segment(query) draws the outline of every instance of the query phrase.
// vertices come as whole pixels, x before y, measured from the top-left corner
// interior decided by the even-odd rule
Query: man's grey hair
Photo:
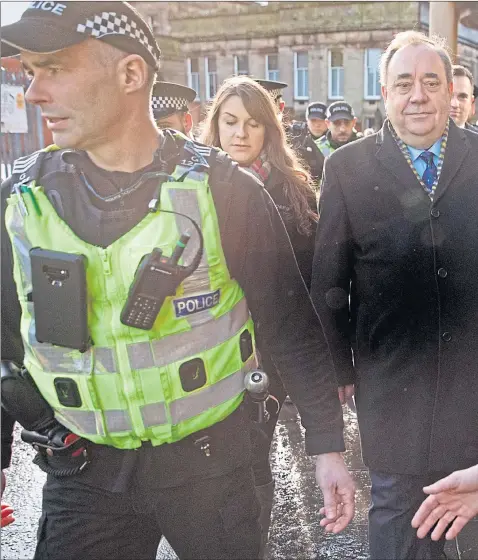
[[[443,62],[447,81],[449,83],[453,82],[452,62],[448,47],[445,39],[438,36],[434,36],[430,37],[422,33],[415,31],[406,31],[397,34],[382,55],[380,61],[380,80],[382,85],[386,86],[387,74],[389,65],[392,58],[397,51],[402,48],[411,45],[426,45],[432,48],[439,55]]]

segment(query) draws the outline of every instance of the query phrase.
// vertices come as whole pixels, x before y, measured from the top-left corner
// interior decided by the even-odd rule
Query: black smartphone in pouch
[[[37,342],[48,343],[85,352],[91,344],[88,328],[87,315],[86,257],[82,255],[36,248],[32,248],[30,252],[33,290],[32,297],[34,307],[36,334]]]

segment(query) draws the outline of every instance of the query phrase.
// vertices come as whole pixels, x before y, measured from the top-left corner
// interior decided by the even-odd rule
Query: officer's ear
[[[325,119],[326,124],[328,129],[330,129],[331,121],[327,119]]]
[[[118,76],[121,85],[126,93],[132,93],[140,90],[148,86],[149,82],[149,70],[146,62],[140,55],[130,54],[120,60],[118,66]]]
[[[191,113],[187,112],[185,114],[184,112],[183,123],[185,132],[188,136],[193,126],[193,121]]]

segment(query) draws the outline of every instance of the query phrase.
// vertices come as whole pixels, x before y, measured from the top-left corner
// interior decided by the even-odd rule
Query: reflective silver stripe
[[[41,363],[43,370],[48,373],[91,374],[91,349],[86,352],[82,353],[77,350],[63,348],[45,343],[39,343],[35,340],[32,344],[33,351]]]
[[[25,234],[23,218],[17,208],[11,214],[12,217],[9,226],[12,236],[11,242],[19,262],[22,277],[24,284],[23,289],[27,292],[31,292],[32,288],[32,281],[31,264],[29,252],[32,246]]]
[[[171,200],[173,211],[182,213],[194,220],[202,232],[202,219],[199,206],[197,191],[193,189],[179,189],[169,188],[168,193]],[[199,247],[199,237],[191,222],[182,216],[175,215],[176,224],[179,232],[191,231],[191,238],[186,247],[183,254],[184,263],[189,263],[196,253]],[[205,248],[200,264],[207,267],[208,262]]]
[[[128,356],[131,369],[136,370],[151,368],[155,366],[155,363],[151,346],[149,342],[142,342],[140,343],[129,344],[127,347]]]
[[[188,216],[196,222],[202,231],[202,218],[200,210],[197,190],[193,189],[179,189],[169,188],[169,193],[174,212],[180,212]],[[209,265],[207,255],[207,248],[204,246],[202,258],[196,271],[182,283],[185,297],[190,293],[206,292],[210,290]],[[199,238],[197,233],[189,220],[181,216],[175,215],[177,227],[179,232],[192,231],[191,238],[186,247],[183,256],[185,263],[190,263],[194,257],[199,247]],[[209,309],[206,309],[184,317],[192,327],[202,324],[213,318]]]
[[[166,409],[164,403],[153,403],[141,407],[141,411],[143,423],[146,428],[159,425],[166,424],[167,420]]]
[[[211,386],[192,395],[173,401],[170,405],[171,418],[172,424],[177,424],[196,416],[209,409],[217,406],[238,395],[244,391],[244,376],[255,367],[255,359],[250,359],[242,369],[232,374]]]
[[[91,373],[96,374],[113,373],[117,372],[116,360],[114,350],[110,348],[98,347],[94,347],[83,353],[76,350],[63,348],[44,343],[38,343],[32,332],[33,338],[31,335],[29,341],[38,360],[40,361],[45,372],[54,373],[64,373],[90,375]]]
[[[128,432],[132,432],[132,423],[128,412],[123,410],[106,410],[102,413],[104,413],[107,429],[109,433]]]
[[[163,339],[152,341],[151,346],[153,353],[153,364],[149,352],[148,342],[129,345],[128,350],[131,369],[136,370],[145,367],[161,367],[201,353],[226,341],[241,331],[249,319],[249,312],[245,298],[242,298],[231,311],[214,320],[194,328],[194,330],[171,335]],[[133,346],[139,346],[130,350]]]
[[[94,411],[90,411],[67,409],[56,409],[55,416],[61,424],[70,429],[74,433],[80,433],[94,435],[98,434],[97,423],[97,415],[101,414]],[[98,425],[101,425],[101,421],[99,417]]]
[[[118,371],[116,363],[116,358],[114,350],[112,348],[102,347],[93,347],[92,351],[94,359],[94,366],[93,370],[95,374],[106,373],[114,373]]]

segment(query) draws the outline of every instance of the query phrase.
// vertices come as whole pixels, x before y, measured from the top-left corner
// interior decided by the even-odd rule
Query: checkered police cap
[[[22,50],[43,53],[55,52],[79,43],[90,37],[102,40],[125,52],[142,56],[149,65],[158,70],[160,61],[160,51],[152,32],[140,14],[128,2],[80,2],[76,1],[54,2],[38,1],[31,3],[18,22],[1,28],[2,56],[15,56]]]
[[[191,88],[179,84],[168,82],[158,82],[153,86],[152,103],[153,115],[156,120],[161,119],[169,115],[180,111],[184,111],[188,110],[188,106],[196,97],[196,92]]]
[[[285,83],[276,81],[261,79],[255,79],[256,82],[266,89],[271,97],[272,97],[273,101],[277,101],[281,98],[283,94],[282,90],[289,86]]]

